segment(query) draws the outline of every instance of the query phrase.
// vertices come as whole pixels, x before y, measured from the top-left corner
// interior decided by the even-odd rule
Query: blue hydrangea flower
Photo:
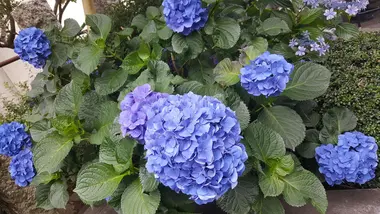
[[[0,154],[3,155],[12,156],[16,155],[24,148],[30,148],[32,145],[30,135],[25,132],[25,125],[21,124],[17,122],[12,122],[10,123],[5,123],[0,126]]]
[[[355,132],[349,132],[339,135],[338,140],[338,145],[334,146],[330,144],[321,146],[316,149],[316,159],[318,163],[320,172],[324,175],[327,183],[332,186],[336,184],[340,184],[346,181],[360,184],[364,184],[375,177],[375,172],[378,162],[378,158],[377,153],[378,147],[373,137],[367,136],[362,133],[354,131]]]
[[[208,11],[206,8],[202,8],[202,4],[201,0],[164,0],[162,4],[164,8],[163,12],[164,14],[167,26],[175,32],[180,33],[186,36],[192,32],[197,31],[204,27],[208,19]]]
[[[270,54],[269,52],[265,52],[254,60],[248,65],[247,65],[240,70],[241,74],[240,75],[241,83],[242,87],[246,89],[249,93],[255,96],[265,95],[266,97],[271,96],[277,96],[284,91],[289,80],[289,76],[293,70],[294,66],[286,61],[283,56],[275,54]]]
[[[27,28],[22,30],[16,38],[14,44],[15,46],[14,51],[19,55],[22,60],[27,62],[31,64],[36,68],[42,68],[45,64],[47,59],[51,54],[50,42],[42,30],[34,27],[30,27],[32,28]]]
[[[240,135],[241,130],[240,125],[234,112],[229,108],[215,98],[206,96],[204,97],[190,93],[183,95],[170,95],[166,98],[161,99],[154,103],[148,114],[147,128],[145,133],[146,167],[149,172],[154,174],[162,184],[169,187],[175,191],[190,195],[190,199],[194,200],[197,204],[205,204],[213,201],[219,198],[230,189],[236,187],[238,177],[242,174],[245,169],[244,163],[247,159],[247,154],[244,145],[239,143],[242,137]]]
[[[12,179],[14,179],[16,184],[21,187],[24,187],[28,185],[32,180],[36,174],[33,165],[33,156],[32,152],[28,149],[23,149],[20,153],[13,157],[10,163],[9,170]]]
[[[125,97],[120,106],[122,111],[119,118],[119,123],[121,126],[122,135],[124,136],[129,135],[137,140],[141,143],[143,139],[145,131],[145,127],[147,119],[146,113],[147,109],[149,109],[151,104],[161,98],[169,95],[162,93],[153,92],[149,84],[144,84],[144,85],[136,87],[133,92],[128,93]]]

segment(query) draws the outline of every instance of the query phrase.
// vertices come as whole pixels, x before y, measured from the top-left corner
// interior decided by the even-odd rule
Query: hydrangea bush
[[[148,7],[145,14],[140,14],[118,31],[112,31],[112,20],[104,15],[98,14],[86,16],[86,25],[90,26],[89,32],[72,19],[66,20],[62,29],[53,28],[35,37],[26,37],[20,34],[17,39],[23,41],[15,52],[38,60],[44,67],[32,83],[32,90],[28,93],[34,100],[33,112],[25,118],[33,143],[30,151],[25,137],[13,135],[22,129],[3,128],[1,147],[3,154],[17,153],[10,167],[11,177],[20,185],[37,185],[37,206],[45,209],[64,208],[71,193],[76,192],[85,204],[94,205],[106,202],[122,214],[187,213],[199,212],[199,205],[211,203],[232,214],[260,213],[269,209],[276,214],[285,213],[280,198],[290,205],[298,207],[310,202],[319,213],[327,213],[327,198],[323,184],[338,185],[344,182],[361,184],[373,178],[377,163],[376,144],[372,138],[357,132],[348,132],[355,129],[356,119],[350,110],[343,108],[330,109],[323,117],[314,111],[316,104],[314,99],[324,94],[328,87],[331,75],[328,69],[316,63],[327,53],[329,42],[337,37],[347,39],[357,36],[358,30],[354,25],[342,22],[340,17],[354,13],[345,10],[357,6],[347,2],[347,8],[323,1],[281,0],[272,1],[164,0],[161,7]],[[316,162],[325,179],[321,181],[314,173],[319,169],[301,165],[306,158]]]

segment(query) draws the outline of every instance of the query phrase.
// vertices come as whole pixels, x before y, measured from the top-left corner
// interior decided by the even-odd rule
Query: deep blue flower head
[[[241,81],[241,85],[251,94],[255,96],[265,95],[266,97],[271,96],[277,96],[284,91],[289,80],[289,76],[293,70],[294,66],[286,61],[283,56],[275,54],[270,54],[269,52],[265,52],[254,60],[252,60],[250,64],[242,68],[240,77]]]
[[[206,8],[202,8],[202,4],[201,0],[164,0],[162,4],[164,8],[163,12],[164,14],[167,26],[175,32],[180,33],[187,36],[193,31],[197,31],[204,27],[208,19],[208,11]]]
[[[244,163],[247,159],[247,154],[244,145],[239,143],[242,137],[240,135],[241,130],[240,125],[234,112],[229,108],[215,98],[206,96],[204,97],[190,93],[183,95],[171,95],[154,103],[147,114],[148,118],[147,127],[144,140],[145,140],[146,157],[147,161],[146,166],[147,170],[155,175],[163,185],[167,186],[177,192],[182,192],[187,195],[198,204],[203,204],[211,202],[219,198],[230,189],[236,187],[238,177],[242,174],[245,169]]]
[[[32,146],[31,141],[30,135],[25,132],[25,125],[21,124],[17,122],[13,122],[9,123],[5,123],[0,126],[0,154],[3,155],[12,156],[16,155],[24,148],[29,148]]]
[[[151,104],[161,98],[169,96],[167,94],[161,93],[153,92],[149,84],[144,84],[144,85],[136,87],[133,92],[128,93],[125,97],[120,106],[122,111],[119,118],[119,122],[123,136],[129,135],[137,140],[141,143],[143,143],[142,139],[143,140],[147,118],[146,111],[150,108]]]
[[[14,50],[20,57],[24,61],[26,61],[31,64],[36,68],[41,68],[44,66],[47,59],[51,54],[50,42],[42,30],[34,27],[30,27],[32,28],[27,28],[22,30],[16,38],[14,43],[15,47]]]
[[[355,132],[349,132],[339,135],[338,140],[338,145],[334,146],[330,144],[321,146],[316,149],[316,159],[319,165],[319,170],[325,177],[327,183],[332,186],[336,184],[340,184],[345,181],[354,183],[363,184],[375,177],[375,172],[378,162],[377,151],[378,147],[373,137],[367,136],[362,133],[354,131]]]
[[[32,180],[36,174],[33,165],[33,156],[32,152],[28,149],[23,149],[20,153],[13,157],[10,163],[9,170],[12,179],[14,179],[16,184],[21,187],[24,187],[28,185]]]

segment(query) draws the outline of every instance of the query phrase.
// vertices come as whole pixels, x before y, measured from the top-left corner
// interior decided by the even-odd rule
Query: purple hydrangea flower
[[[208,19],[208,11],[206,8],[202,8],[202,4],[201,0],[164,0],[162,4],[164,8],[163,12],[164,14],[167,26],[175,32],[180,33],[186,36],[192,32],[197,31],[204,27]]]
[[[359,132],[355,131],[353,132],[349,132],[339,135],[338,140],[338,145],[334,146],[330,144],[321,146],[316,149],[316,159],[319,166],[319,170],[324,176],[327,183],[332,186],[336,184],[340,184],[346,181],[360,184],[364,184],[375,177],[375,172],[378,162],[378,158],[377,153],[378,147],[374,138],[369,136],[367,136]]]
[[[10,123],[5,123],[0,126],[0,154],[10,156],[14,156],[18,154],[23,148],[30,148],[32,145],[30,135],[25,132],[25,125],[21,124],[17,122],[12,122]]]
[[[289,76],[293,70],[294,66],[286,61],[284,57],[280,55],[274,54],[270,54],[269,52],[265,52],[254,60],[252,60],[250,64],[243,67],[240,71],[240,78],[242,87],[246,89],[248,93],[257,96],[263,95],[267,97],[270,96],[277,96],[284,91],[289,80]]]
[[[32,152],[28,149],[23,149],[25,150],[20,151],[20,153],[13,157],[10,163],[9,170],[12,179],[14,179],[16,184],[21,187],[23,187],[28,186],[36,174],[33,165],[33,156]]]
[[[242,175],[245,168],[244,162],[248,159],[244,145],[240,143],[241,137],[240,135],[241,129],[235,113],[229,108],[215,98],[206,96],[204,97],[191,93],[183,95],[170,95],[166,98],[161,99],[154,103],[148,114],[147,128],[145,133],[146,167],[149,172],[154,174],[162,184],[169,187],[175,191],[190,195],[190,199],[194,200],[198,204],[205,204],[213,201],[219,198],[230,189],[236,187],[238,176]]]
[[[149,84],[144,84],[144,85],[136,87],[133,92],[128,93],[125,97],[120,106],[122,111],[119,118],[119,123],[121,126],[122,135],[124,136],[129,135],[137,140],[141,143],[143,143],[143,141],[145,130],[145,126],[147,121],[147,117],[146,113],[153,103],[159,99],[168,96],[168,94],[162,93],[153,92]]]
[[[352,16],[354,16],[359,12],[359,8],[357,6],[353,5],[348,5],[346,10],[345,11],[346,13]]]
[[[289,47],[293,47],[292,48],[297,46],[298,44],[297,39],[293,38],[289,43]]]
[[[330,20],[336,17],[337,13],[338,12],[335,12],[333,8],[329,8],[331,9],[326,9],[324,15],[328,21],[329,20]]]
[[[295,55],[300,56],[304,56],[306,54],[306,50],[308,50],[303,46],[299,46],[297,51],[296,51]]]
[[[24,61],[26,61],[31,64],[36,68],[42,68],[45,64],[47,59],[51,54],[50,42],[42,30],[34,27],[30,27],[32,28],[27,28],[22,30],[16,38],[14,42],[15,47],[14,50],[20,57]]]

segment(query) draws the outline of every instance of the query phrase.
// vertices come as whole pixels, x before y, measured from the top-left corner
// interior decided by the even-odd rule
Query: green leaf
[[[55,173],[51,174],[47,172],[44,172],[37,174],[33,179],[30,185],[37,186],[41,184],[47,184],[51,181],[60,177],[61,176],[57,173]]]
[[[58,133],[64,136],[73,138],[79,134],[80,132],[78,126],[72,117],[64,116],[58,116],[52,119],[51,120],[52,125],[58,132]]]
[[[108,35],[111,30],[112,25],[112,21],[108,16],[101,14],[90,14],[92,15],[87,15],[86,18],[85,22],[91,27],[92,32],[93,32],[99,35],[100,35],[105,41]]]
[[[298,100],[300,101],[313,99],[324,94],[329,86],[331,74],[329,70],[323,66],[317,64],[311,63],[304,63],[297,65],[291,75],[291,79],[287,85],[287,87],[282,94],[294,100]]]
[[[117,189],[115,191],[111,196],[111,198],[107,203],[108,205],[112,207],[116,210],[120,210],[121,198],[122,195],[124,191],[127,187],[128,183],[123,180],[119,185]]]
[[[170,72],[170,68],[169,67],[165,62],[161,61],[150,61],[148,64],[148,68],[155,77],[154,88],[155,91],[165,93],[171,93],[175,90],[174,89],[171,83],[173,76]]]
[[[174,34],[172,38],[172,45],[173,49],[176,53],[181,54],[184,50],[188,48],[187,42],[186,41],[186,37],[182,36],[179,34]]]
[[[285,186],[284,182],[280,179],[278,174],[274,173],[270,173],[268,172],[264,174],[259,173],[259,184],[260,188],[264,195],[264,197],[272,196],[274,197],[280,195],[283,191]]]
[[[245,176],[240,178],[237,186],[226,193],[219,199],[217,200],[217,204],[221,209],[230,214],[247,214],[250,210],[250,208],[254,202],[259,193],[259,189],[257,183],[257,178],[252,176]]]
[[[340,24],[336,26],[336,29],[335,34],[339,37],[345,40],[349,40],[352,38],[358,37],[359,35],[359,30],[357,26],[355,24],[347,23],[343,22],[345,23],[340,23]]]
[[[76,187],[74,191],[82,198],[89,201],[99,201],[111,195],[117,188],[120,182],[125,175],[124,173],[120,175],[116,172],[112,166],[104,163],[92,163],[85,168],[79,173],[77,178]]]
[[[285,143],[286,148],[294,150],[296,146],[297,146],[304,140],[305,136],[305,127],[300,116],[293,110],[287,107],[283,106],[275,106],[270,108],[266,108],[260,113],[258,117],[258,121],[269,127],[281,135]]]
[[[112,93],[116,91],[123,86],[126,81],[128,77],[128,73],[127,71],[123,69],[115,70],[110,69],[105,71],[104,72],[101,77],[96,79],[94,84],[96,92],[100,95],[107,95]]]
[[[144,192],[152,192],[156,190],[157,190],[159,183],[152,173],[149,173],[145,167],[145,166],[141,167],[140,166],[139,176],[142,187]]]
[[[45,171],[51,173],[55,172],[60,164],[67,155],[71,149],[73,145],[72,139],[61,135],[56,132],[52,132],[44,137],[42,140],[33,147],[34,163],[36,170],[40,173]]]
[[[90,75],[97,67],[103,54],[103,49],[99,48],[100,47],[93,45],[89,45],[91,46],[86,46],[80,49],[79,55],[77,59],[73,59],[74,65],[85,74]]]
[[[76,20],[74,19],[69,18],[64,21],[64,26],[62,30],[61,31],[62,35],[69,37],[75,37],[81,30],[81,28]]]
[[[140,58],[145,61],[148,59],[149,59],[151,51],[150,48],[149,44],[145,43],[141,42],[143,43],[140,43],[140,46],[138,51],[137,51]]]
[[[163,27],[163,28],[157,31],[157,34],[159,38],[163,40],[167,40],[173,35],[173,31],[169,28],[166,26]]]
[[[286,58],[290,58],[294,57],[294,52],[288,45],[288,44],[281,42],[282,43],[278,43],[272,47],[274,48],[271,49],[271,53],[279,54],[284,56]]]
[[[54,208],[63,209],[65,208],[67,203],[69,199],[69,195],[67,189],[67,185],[65,182],[59,181],[55,181],[50,188],[49,199],[51,203]]]
[[[285,176],[293,172],[295,164],[293,159],[291,155],[286,155],[280,158],[281,159],[276,160],[275,173],[281,176]]]
[[[130,166],[130,162],[127,164],[123,164],[119,163],[117,159],[116,152],[118,142],[114,142],[108,138],[105,138],[99,149],[99,162],[106,163],[112,165],[113,165],[117,172],[118,171],[123,172],[129,168]]]
[[[107,97],[103,96],[101,96],[94,91],[90,91],[83,96],[83,101],[81,106],[80,107],[78,114],[79,119],[84,121],[83,125],[86,130],[90,132],[98,127],[97,120],[98,122],[97,117],[94,116],[94,112],[98,110],[98,106],[107,101]]]
[[[304,206],[307,202],[307,201],[311,200],[311,204],[316,208],[319,213],[326,213],[328,203],[326,193],[324,188],[322,184],[316,176],[310,172],[305,170],[300,171],[296,171],[289,175],[283,178],[285,185],[283,195],[286,202],[292,206],[297,206],[295,207]]]
[[[353,112],[346,108],[342,107],[334,107],[326,112],[323,117],[322,121],[324,126],[320,133],[320,134],[319,138],[322,143],[337,143],[338,141],[338,135],[347,131],[351,131],[352,130],[356,127],[357,123],[357,119]]]
[[[281,136],[277,133],[268,127],[264,126],[261,122],[255,122],[250,124],[244,132],[244,140],[247,146],[249,147],[253,154],[253,156],[262,161],[265,162],[269,159],[279,158],[285,155],[285,144]]]
[[[72,82],[70,82],[70,83],[66,85],[61,89],[56,98],[54,104],[55,113],[58,115],[72,116],[76,116],[78,114],[79,108],[82,102],[82,92],[80,87]]]
[[[309,158],[310,159],[315,157],[315,149],[320,146],[319,139],[319,134],[318,130],[314,129],[308,129],[310,130],[306,130],[306,136],[304,142],[298,146],[297,146],[296,150],[299,155],[305,158]]]
[[[30,131],[31,136],[33,140],[33,141],[38,142],[46,135],[50,132],[51,126],[48,120],[40,120],[33,124],[29,131]]]
[[[232,61],[228,58],[226,58],[221,61],[218,64],[214,69],[213,71],[215,76],[215,81],[224,86],[231,86],[239,82],[240,80],[239,76],[240,74],[240,70],[242,67],[240,63],[236,61]]]
[[[132,35],[134,31],[133,28],[124,28],[122,31],[118,32],[118,35],[122,36],[126,36],[127,37]]]
[[[160,12],[158,8],[157,7],[149,6],[146,10],[146,16],[147,18],[152,20],[153,19],[160,15]]]
[[[246,129],[248,127],[250,120],[250,113],[248,108],[245,104],[245,103],[241,101],[239,105],[236,109],[234,109],[236,113],[236,115],[239,121],[241,129],[242,130]]]
[[[138,178],[137,180],[127,187],[122,196],[121,203],[121,209],[123,214],[155,214],[158,207],[160,203],[160,191],[156,190],[148,194],[143,192],[143,188]]]
[[[319,36],[323,36],[323,34],[322,30],[317,27],[313,27],[307,26],[305,27],[299,28],[299,32],[303,32],[308,31],[310,35],[310,37],[312,40],[316,40]]]
[[[128,74],[135,74],[139,72],[145,65],[144,61],[140,58],[138,52],[133,52],[131,53],[125,57],[121,66]]]
[[[140,35],[140,36],[144,41],[148,43],[152,41],[153,39],[157,37],[157,30],[155,22],[152,20],[148,22],[143,29],[143,30]]]
[[[134,26],[141,30],[147,25],[148,21],[144,15],[143,14],[139,14],[133,18],[132,21],[131,26]]]
[[[68,48],[66,45],[59,43],[53,43],[51,49],[52,54],[51,54],[50,58],[52,62],[52,65],[56,66],[54,67],[59,67],[63,65],[67,60],[68,56]]]
[[[204,45],[203,40],[200,34],[196,32],[195,32],[187,36],[183,36],[179,34],[174,34],[172,40],[172,45],[173,49],[176,53],[180,54],[184,52],[192,59],[194,59],[203,51]]]
[[[262,28],[264,33],[271,36],[276,36],[282,33],[286,33],[290,31],[290,30],[286,22],[283,20],[279,18],[275,17],[273,17],[266,19],[262,24]]]
[[[130,139],[132,138],[124,137],[116,146],[116,157],[118,162],[121,163],[132,163],[132,159],[134,148],[135,148],[137,144],[136,140]]]
[[[218,47],[224,49],[228,49],[234,47],[237,42],[240,36],[241,31],[239,23],[237,23],[234,19],[226,17],[223,17],[223,18],[216,20],[214,33],[212,37],[216,47]]]
[[[304,9],[300,14],[300,19],[299,24],[303,24],[306,25],[311,23],[317,19],[318,18],[322,16],[324,11],[323,10],[322,8],[315,8],[311,9]]]
[[[45,185],[41,185],[37,186],[35,194],[36,202],[36,207],[48,210],[54,209],[54,208],[49,199],[50,187],[52,186],[49,184]]]
[[[242,52],[240,56],[240,62],[243,64],[249,64],[251,60],[254,60],[260,55],[266,51],[268,47],[268,43],[267,40],[261,37],[257,37],[250,43],[253,44],[242,49]]]
[[[285,211],[282,205],[280,200],[276,197],[265,197],[265,199],[263,196],[259,197],[255,202],[255,203],[253,207],[257,214],[285,214]]]

